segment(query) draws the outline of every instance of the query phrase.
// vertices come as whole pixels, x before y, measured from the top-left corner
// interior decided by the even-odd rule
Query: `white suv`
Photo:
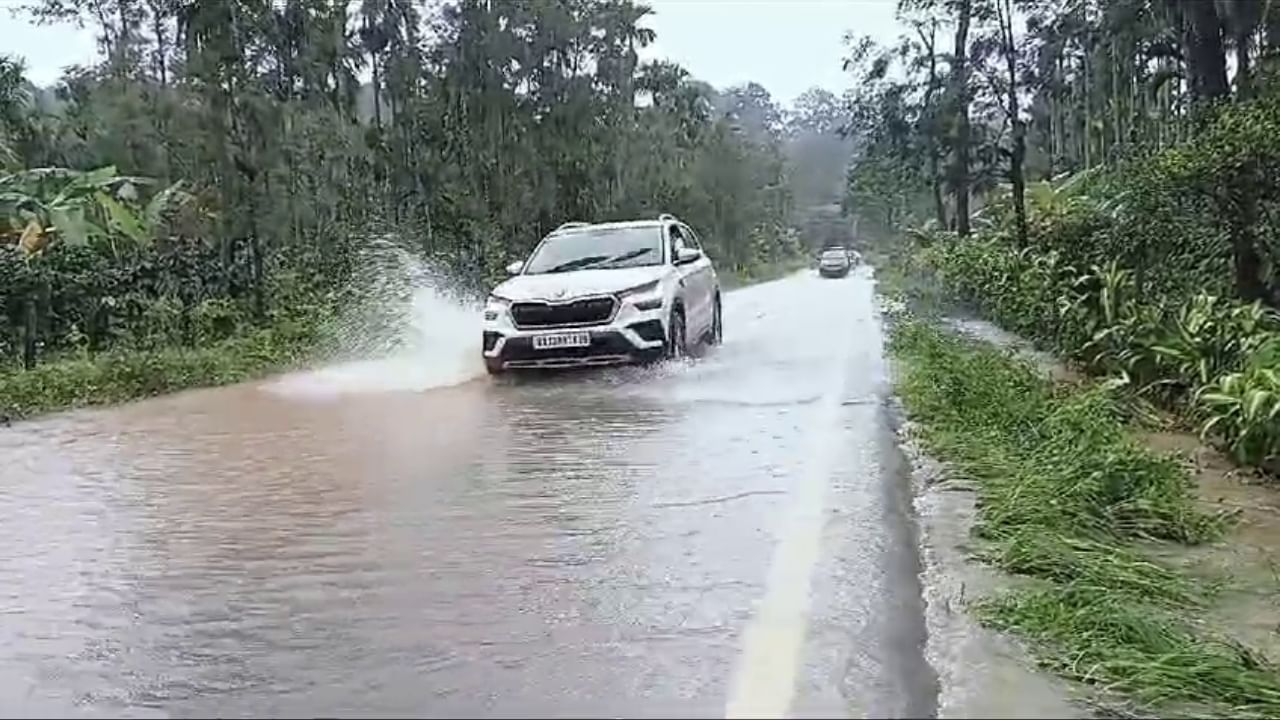
[[[654,220],[594,224],[566,223],[545,237],[526,260],[507,266],[512,276],[493,290],[484,309],[482,353],[487,370],[493,375],[508,369],[586,366],[639,362],[684,354],[688,337],[718,344],[722,338],[721,298],[719,280],[694,231],[674,217],[665,214]]]

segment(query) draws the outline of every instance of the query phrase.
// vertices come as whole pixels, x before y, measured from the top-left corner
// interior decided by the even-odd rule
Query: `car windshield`
[[[550,236],[528,261],[524,274],[544,274],[589,269],[615,269],[660,264],[662,259],[660,230],[656,227],[621,227],[617,228],[591,228]]]
[[[822,258],[825,259],[848,259],[845,250],[835,249],[833,250],[828,250],[824,252]]]

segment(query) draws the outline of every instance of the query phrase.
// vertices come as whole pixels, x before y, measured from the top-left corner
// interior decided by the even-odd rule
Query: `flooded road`
[[[881,401],[888,390],[871,280],[865,269],[844,280],[821,280],[808,273],[730,293],[725,300],[726,343],[702,358],[683,365],[490,381],[487,377],[433,390],[331,393],[278,381],[181,394],[113,409],[73,413],[0,430],[0,708],[7,715],[261,716],[928,715],[935,711],[937,682],[923,655],[925,634],[910,494]]]

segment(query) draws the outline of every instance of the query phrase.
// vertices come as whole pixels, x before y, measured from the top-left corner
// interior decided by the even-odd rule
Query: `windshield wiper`
[[[566,272],[564,271],[590,269],[604,266],[633,259],[653,252],[654,248],[642,248],[611,257],[598,255],[580,258],[554,266],[544,272],[549,273]]]
[[[618,263],[637,258],[653,252],[654,248],[648,247],[621,254],[604,260],[601,265]]]
[[[601,262],[609,260],[608,256],[598,255],[577,258],[554,266],[544,271],[543,274],[558,273],[578,269]]]

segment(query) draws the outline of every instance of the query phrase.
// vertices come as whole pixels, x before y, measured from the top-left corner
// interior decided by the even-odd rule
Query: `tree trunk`
[[[374,115],[375,127],[381,130],[382,124],[381,99],[380,87],[381,89],[379,66],[377,55],[371,55],[372,73],[372,85],[371,89],[373,93]]]
[[[1093,43],[1089,43],[1085,48],[1083,60],[1083,117],[1084,121],[1081,143],[1084,168],[1088,169],[1092,167],[1092,157],[1091,146],[1093,125],[1092,108],[1092,86],[1091,77],[1092,65],[1090,61],[1090,55]]]
[[[37,346],[39,330],[37,296],[37,289],[33,286],[23,299],[23,367],[27,370],[33,370],[37,363]]]
[[[926,92],[924,102],[927,126],[924,133],[929,161],[931,187],[936,218],[941,228],[947,228],[947,215],[943,194],[938,135],[939,126],[937,109],[935,105],[935,97],[937,88],[936,21],[932,21],[928,35],[920,28],[916,28],[928,54],[928,88]]]
[[[88,345],[87,349],[90,356],[95,356],[105,346],[110,324],[110,314],[108,305],[99,298],[95,302],[89,321]]]
[[[1252,34],[1249,28],[1243,28],[1237,31],[1235,39],[1236,63],[1236,86],[1237,98],[1246,99],[1252,95],[1252,64],[1251,60],[1252,40]]]
[[[258,215],[259,205],[250,185],[250,196],[247,203],[253,283],[253,304],[255,317],[260,322],[264,321],[266,317],[265,284],[263,250],[261,236],[261,224]],[[269,179],[263,197],[270,197]]]
[[[954,160],[952,178],[955,197],[956,231],[962,237],[970,234],[970,146],[969,92],[967,47],[972,5],[972,0],[961,0],[960,4],[955,37],[954,56],[952,71],[952,90],[956,105],[956,122]]]
[[[1186,36],[1187,52],[1193,80],[1193,94],[1198,99],[1213,100],[1226,97],[1229,91],[1227,79],[1225,53],[1222,40],[1222,30],[1215,3],[1203,0],[1182,0],[1189,26]]]
[[[1010,168],[1010,174],[1016,223],[1017,242],[1019,247],[1027,247],[1028,237],[1025,197],[1025,181],[1024,168],[1026,152],[1025,125],[1021,117],[1017,93],[1017,59],[1012,17],[1012,0],[1004,0],[997,8],[1001,27],[1001,36],[1008,78],[1008,110],[1012,131],[1012,148]]]
[[[1279,3],[1274,0],[1267,0],[1260,20],[1263,27],[1264,45],[1259,55],[1265,59],[1271,59],[1280,49],[1280,7],[1276,7]]]
[[[1052,179],[1056,174],[1060,164],[1066,160],[1065,144],[1064,121],[1062,109],[1061,87],[1064,74],[1063,68],[1062,52],[1059,48],[1054,64],[1054,70],[1052,90],[1048,95],[1050,128],[1050,153],[1048,165],[1048,178]]]
[[[1010,174],[1016,223],[1017,240],[1020,247],[1026,247],[1029,243],[1028,226],[1025,196],[1026,192],[1025,181],[1025,160],[1026,154],[1025,125],[1021,119],[1013,121],[1013,130]],[[1012,105],[1017,100],[1011,100]]]
[[[1230,194],[1222,213],[1227,220],[1232,248],[1236,290],[1240,299],[1249,302],[1260,300],[1270,302],[1267,286],[1261,275],[1261,258],[1257,248],[1257,229],[1259,214],[1257,167],[1252,162],[1237,175],[1229,190]]]

